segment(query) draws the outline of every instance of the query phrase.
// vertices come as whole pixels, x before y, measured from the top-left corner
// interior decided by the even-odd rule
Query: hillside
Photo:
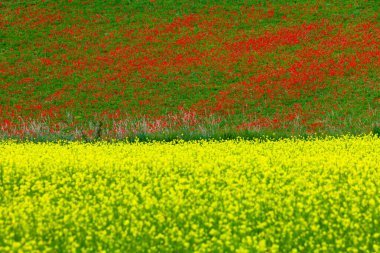
[[[244,1],[168,1],[158,0],[129,1],[125,0],[105,1],[47,1],[6,2],[0,4],[1,57],[0,66],[0,138],[74,139],[121,138],[136,136],[151,136],[155,138],[184,134],[190,136],[227,136],[274,133],[281,134],[304,134],[323,133],[332,135],[346,133],[368,133],[380,124],[380,48],[379,5],[374,1]]]

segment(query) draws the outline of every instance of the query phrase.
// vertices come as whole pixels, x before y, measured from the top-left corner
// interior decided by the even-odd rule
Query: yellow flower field
[[[117,252],[380,252],[380,138],[369,136],[302,140],[290,139],[278,141],[209,141],[166,143],[60,143],[30,143],[0,142],[0,252]]]

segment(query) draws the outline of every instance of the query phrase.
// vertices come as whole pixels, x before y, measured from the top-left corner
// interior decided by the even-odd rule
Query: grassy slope
[[[2,137],[71,138],[118,138],[135,136],[157,138],[173,138],[182,132],[190,139],[198,137],[233,137],[237,135],[254,136],[275,132],[279,135],[322,133],[331,134],[368,132],[379,123],[379,58],[379,33],[378,18],[379,8],[374,1],[295,1],[223,1],[180,1],[88,1],[85,5],[80,2],[30,1],[28,6],[6,1],[1,7],[1,33],[2,41],[1,62],[0,124]],[[98,121],[103,123],[100,129]]]

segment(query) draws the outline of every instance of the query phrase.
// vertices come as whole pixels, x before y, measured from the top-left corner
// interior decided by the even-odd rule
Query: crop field
[[[260,133],[276,132],[289,135],[318,133],[335,134],[351,133],[355,134],[368,133],[380,124],[380,95],[379,5],[376,0],[350,1],[284,1],[236,0],[227,1],[121,0],[15,1],[5,0],[0,3],[0,84],[0,131],[2,139],[16,138],[55,139],[121,139],[131,136],[153,135],[155,139],[190,131],[195,136],[214,136],[220,133],[236,135],[241,131]]]
[[[305,140],[295,139],[286,139],[278,141],[249,141],[243,140],[213,141],[133,143],[84,143],[76,142],[64,143],[18,143],[10,141],[0,143],[0,252],[177,252],[380,252],[380,196],[379,192],[380,172],[380,138],[367,135],[363,136]]]
[[[380,79],[380,5],[377,0],[41,0],[1,0],[0,5],[0,252],[286,252],[380,252]]]

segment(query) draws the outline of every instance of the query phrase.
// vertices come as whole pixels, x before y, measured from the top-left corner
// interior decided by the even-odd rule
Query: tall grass
[[[72,114],[67,113],[67,120],[58,124],[53,124],[48,117],[38,120],[33,119],[29,120],[19,119],[23,123],[12,126],[4,125],[0,127],[0,140],[7,140],[11,139],[21,141],[29,140],[37,142],[56,141],[60,140],[92,142],[101,140],[108,141],[127,141],[132,142],[138,139],[140,141],[170,141],[178,139],[185,140],[215,139],[224,140],[240,138],[247,139],[264,139],[268,138],[275,139],[290,138],[296,136],[300,138],[311,136],[316,136],[320,137],[329,136],[341,136],[349,132],[353,135],[371,134],[380,136],[380,122],[371,123],[361,119],[347,118],[344,127],[339,128],[333,125],[328,125],[314,132],[310,132],[296,119],[289,125],[277,128],[273,125],[268,127],[254,126],[239,129],[231,125],[229,118],[219,118],[213,114],[209,118],[199,117],[192,112],[182,111],[180,115],[170,115],[165,119],[151,119],[144,117],[137,118],[127,117],[123,120],[113,120],[101,118],[87,122],[87,124],[74,124]]]

